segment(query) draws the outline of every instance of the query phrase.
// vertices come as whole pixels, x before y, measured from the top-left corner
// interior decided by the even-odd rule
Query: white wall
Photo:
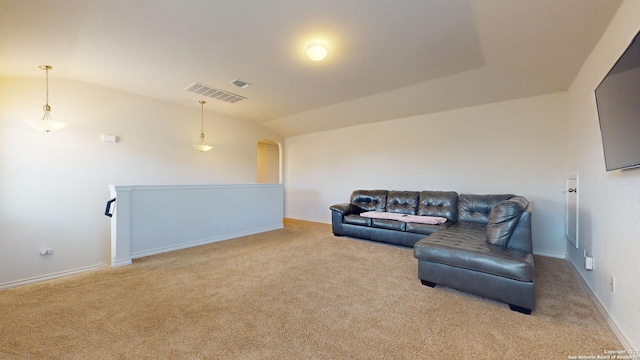
[[[453,190],[459,193],[513,193],[522,195],[535,202],[533,217],[534,250],[539,253],[561,257],[565,254],[564,231],[564,193],[564,149],[566,110],[566,93],[554,94],[406,118],[287,138],[285,144],[286,216],[330,223],[330,205],[349,201],[350,193],[356,189],[423,190]]]
[[[640,2],[636,0],[627,0],[623,4],[600,41],[584,64],[568,93],[568,125],[571,130],[567,134],[568,152],[565,166],[568,172],[577,172],[580,177],[580,205],[579,250],[567,242],[567,255],[598,299],[618,329],[634,349],[640,349],[640,278],[640,169],[606,172],[594,92],[600,82],[629,44],[640,28]],[[584,270],[583,253],[586,248],[588,255],[594,257],[594,271]],[[615,276],[616,286],[615,294],[609,290],[609,276]]]
[[[75,81],[50,77],[50,102],[53,118],[69,123],[68,128],[47,134],[27,127],[21,120],[41,117],[41,109],[44,102],[44,79],[0,78],[0,285],[93,266],[100,262],[109,263],[110,241],[110,220],[103,215],[105,203],[109,198],[108,184],[162,185],[228,183],[255,183],[257,178],[256,163],[256,144],[261,137],[283,142],[282,137],[258,124],[204,110],[206,141],[215,147],[210,152],[200,153],[190,146],[198,140],[200,129],[200,109],[198,104],[191,108]],[[120,141],[116,144],[99,142],[100,134],[118,135]],[[43,246],[54,248],[54,255],[38,256],[38,249]]]

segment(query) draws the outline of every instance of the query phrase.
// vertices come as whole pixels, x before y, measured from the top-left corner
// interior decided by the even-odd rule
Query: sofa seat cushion
[[[533,255],[527,252],[505,248],[487,243],[486,238],[486,226],[476,223],[458,223],[448,229],[437,232],[417,242],[414,246],[414,254],[417,259],[458,267],[521,281],[531,282],[533,278]]]
[[[343,223],[347,224],[365,226],[371,226],[371,219],[354,214],[349,214],[351,215],[345,215],[343,219]]]
[[[436,225],[436,224],[409,223],[407,223],[406,227],[406,231],[409,232],[422,234],[429,235],[435,232],[443,230],[449,228],[455,223],[449,220],[444,223]]]
[[[404,231],[406,230],[406,223],[404,222],[394,220],[382,219],[371,219],[372,221],[372,227],[387,229],[391,230]]]

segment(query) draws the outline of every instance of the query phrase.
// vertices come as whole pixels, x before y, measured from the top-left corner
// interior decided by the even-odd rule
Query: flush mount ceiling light
[[[44,106],[43,105],[44,114],[41,120],[26,120],[25,123],[29,126],[35,129],[43,131],[48,132],[64,128],[67,124],[60,121],[56,121],[52,120],[50,115],[51,109],[48,103],[49,97],[49,88],[48,73],[53,67],[49,65],[40,65],[39,68],[46,71],[46,102]]]
[[[327,50],[325,45],[321,43],[315,42],[309,45],[307,49],[307,55],[311,60],[315,61],[319,61],[323,60],[326,56],[327,54]]]
[[[205,152],[210,150],[214,147],[206,144],[205,145],[204,139],[205,137],[203,123],[203,108],[206,101],[202,100],[198,101],[201,105],[201,128],[200,139],[198,144],[193,144],[192,146],[196,149],[202,152]]]

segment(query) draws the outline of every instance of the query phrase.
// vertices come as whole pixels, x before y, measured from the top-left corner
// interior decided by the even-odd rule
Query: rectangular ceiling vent
[[[228,92],[223,90],[218,89],[199,83],[194,83],[186,88],[187,91],[218,100],[231,103],[235,103],[239,101],[247,99],[246,97]]]
[[[251,84],[239,79],[235,79],[228,83],[244,89],[246,89],[253,85]]]

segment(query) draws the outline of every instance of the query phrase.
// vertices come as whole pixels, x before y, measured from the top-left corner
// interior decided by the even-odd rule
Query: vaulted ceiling
[[[55,66],[49,76],[72,79],[195,107],[202,96],[185,91],[190,84],[198,82],[248,98],[235,103],[212,100],[206,105],[208,110],[262,123],[285,137],[365,123],[550,93],[566,90],[620,5],[620,0],[276,0],[264,1],[156,0],[0,0],[0,76],[21,77],[42,77],[37,65],[48,64]],[[314,62],[305,57],[306,46],[313,41],[324,41],[329,51],[326,60]],[[251,88],[243,89],[228,83],[238,78],[252,84]]]

